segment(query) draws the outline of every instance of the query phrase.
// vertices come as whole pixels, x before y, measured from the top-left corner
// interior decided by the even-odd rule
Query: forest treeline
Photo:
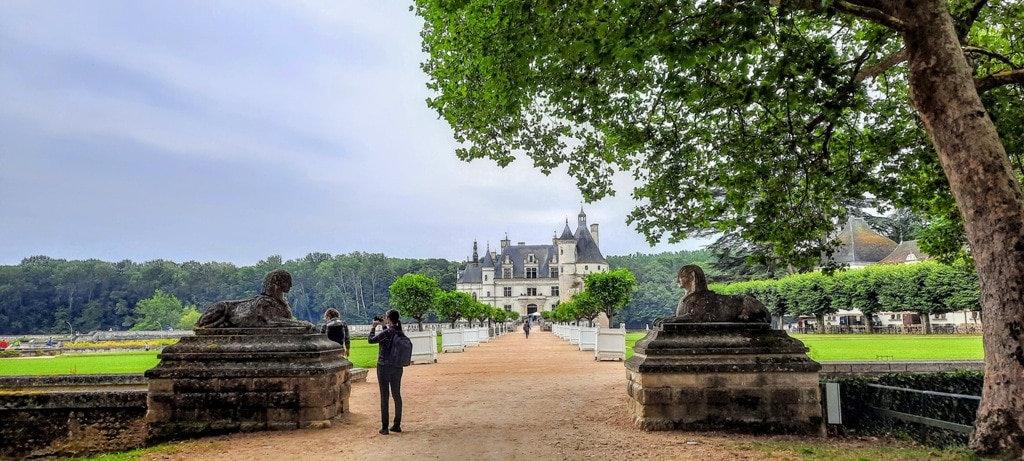
[[[418,273],[436,279],[443,290],[454,290],[457,272],[465,263],[440,259],[401,259],[373,253],[354,252],[341,255],[311,253],[302,258],[284,261],[280,256],[271,256],[252,266],[237,266],[232,263],[191,261],[180,263],[165,260],[108,262],[97,260],[68,260],[37,256],[24,259],[19,265],[0,265],[0,335],[43,334],[130,329],[141,317],[135,306],[142,300],[153,297],[157,290],[172,295],[187,306],[194,305],[201,311],[213,301],[251,297],[259,292],[265,274],[281,267],[293,275],[293,286],[287,297],[297,318],[317,322],[327,307],[336,306],[350,323],[369,323],[373,316],[389,308],[389,285],[406,273]],[[654,318],[671,314],[682,292],[675,285],[675,272],[684,264],[710,264],[713,258],[709,252],[699,250],[606,257],[612,269],[627,268],[636,276],[639,288],[631,303],[620,312],[618,319],[631,327],[641,326]]]

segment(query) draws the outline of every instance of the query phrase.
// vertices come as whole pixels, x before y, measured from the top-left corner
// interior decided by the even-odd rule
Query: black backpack
[[[339,344],[344,345],[345,337],[345,330],[346,324],[339,319],[333,319],[326,324],[326,333],[329,339],[333,340]]]
[[[391,356],[389,361],[391,364],[405,367],[411,365],[412,359],[412,354],[413,346],[411,340],[403,333],[397,333],[392,340],[391,349]]]

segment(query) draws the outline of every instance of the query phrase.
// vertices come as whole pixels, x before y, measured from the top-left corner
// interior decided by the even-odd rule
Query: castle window
[[[532,267],[530,268],[525,268],[526,274],[526,278],[529,279],[536,279],[537,277],[537,269],[536,267]]]
[[[553,296],[554,297],[559,296],[559,287],[557,286],[552,286],[551,289],[551,296]]]
[[[553,278],[558,278],[559,274],[559,272],[557,268],[551,268],[550,271],[550,277]]]
[[[511,312],[512,308],[512,305],[506,304],[504,307],[505,311],[510,312]]]
[[[537,296],[537,288],[535,287],[528,287],[526,290],[526,295],[529,296]]]
[[[504,268],[503,271],[503,278],[507,279],[511,279],[512,277],[512,272],[511,268]]]
[[[584,268],[585,271],[589,271],[589,265],[585,265]]]
[[[483,279],[485,280],[483,281],[487,281],[488,279],[488,275],[484,275]]]
[[[490,297],[491,296],[491,292],[489,291],[487,291],[486,294],[487,297]]]
[[[535,257],[533,254],[529,254],[527,258],[527,262],[530,263],[535,263]]]
[[[472,293],[472,297],[475,302],[477,299],[478,298],[476,293],[474,293],[476,292]]]
[[[504,287],[503,290],[503,295],[506,297],[511,297],[512,295],[512,288],[510,287]]]

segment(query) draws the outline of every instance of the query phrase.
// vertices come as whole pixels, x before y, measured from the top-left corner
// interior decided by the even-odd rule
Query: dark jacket
[[[321,325],[320,331],[322,334],[326,334],[333,340],[343,346],[345,350],[351,350],[349,329],[347,324],[339,318],[335,318]]]
[[[373,344],[379,344],[377,366],[403,366],[400,364],[392,364],[390,360],[393,340],[397,335],[406,336],[400,327],[387,327],[375,334],[375,327],[372,327],[368,338],[368,343]]]

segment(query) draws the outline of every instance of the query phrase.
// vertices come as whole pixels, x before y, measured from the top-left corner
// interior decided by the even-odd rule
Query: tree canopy
[[[985,390],[971,444],[982,454],[1022,455],[1024,400],[1024,362],[1019,360],[1024,337],[1024,211],[1020,123],[1024,118],[1024,7],[1019,2],[978,0],[849,0],[830,2],[799,0],[709,2],[688,0],[657,2],[577,0],[416,0],[414,9],[423,19],[424,68],[434,95],[426,101],[452,127],[461,159],[489,158],[504,166],[523,155],[545,174],[564,166],[589,201],[614,193],[613,176],[619,171],[631,173],[637,184],[632,193],[639,204],[627,218],[654,243],[666,234],[671,242],[709,232],[730,232],[751,243],[768,245],[792,267],[811,267],[838,243],[826,237],[846,216],[848,203],[868,197],[880,207],[899,206],[948,223],[954,232],[932,233],[931,238],[963,236],[973,255],[982,287],[986,360]]]
[[[423,329],[422,324],[424,317],[433,310],[435,298],[441,292],[437,280],[421,274],[404,274],[389,286],[389,304],[399,310],[402,315],[416,320],[420,331]]]

